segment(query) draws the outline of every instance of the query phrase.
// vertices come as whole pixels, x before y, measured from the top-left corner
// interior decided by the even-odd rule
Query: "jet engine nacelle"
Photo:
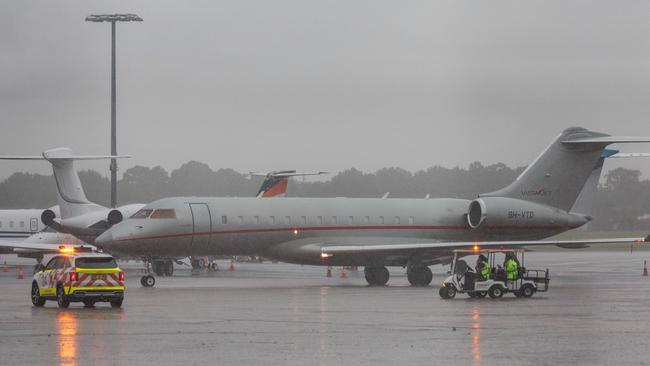
[[[107,221],[110,227],[122,221],[123,219],[123,215],[121,211],[117,209],[113,209],[108,213],[107,220]]]
[[[41,220],[44,225],[48,226],[52,226],[56,217],[56,213],[53,211],[49,209],[42,211],[41,218]]]
[[[489,227],[519,227],[542,228],[573,228],[585,224],[588,220],[585,216],[572,214],[557,208],[537,203],[512,198],[500,197],[484,197],[473,200],[468,207],[467,220],[470,227],[474,229]]]

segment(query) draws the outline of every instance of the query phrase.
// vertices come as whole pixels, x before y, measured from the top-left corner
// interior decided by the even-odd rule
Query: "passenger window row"
[[[287,216],[280,217],[276,219],[276,216],[262,217],[258,216],[246,217],[242,216],[230,217],[226,215],[221,215],[221,225],[228,225],[229,222],[241,225],[249,224],[258,225],[284,225],[289,226],[293,225],[300,226],[314,225],[318,226],[331,225],[337,225],[340,223],[344,223],[348,225],[387,225],[400,225],[407,222],[410,225],[414,225],[415,220],[414,216],[409,216],[405,222],[400,216],[395,216],[391,219],[386,220],[384,216],[379,216],[375,217],[367,216],[358,217],[354,216],[348,216],[344,220],[337,216],[328,216],[330,217],[318,216],[313,217],[301,216],[297,217]]]
[[[10,221],[8,222],[9,226],[7,227],[11,228],[13,228],[15,227],[15,223],[14,221]],[[25,226],[25,221],[20,221],[19,223],[19,227],[22,228],[26,227]],[[0,228],[4,227],[3,226],[3,222],[1,220],[0,222]]]

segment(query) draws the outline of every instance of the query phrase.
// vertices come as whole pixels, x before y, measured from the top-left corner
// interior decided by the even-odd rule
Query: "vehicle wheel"
[[[407,273],[407,277],[410,284],[414,286],[423,286],[421,287],[427,286],[431,283],[433,275],[429,267],[425,266],[413,266]]]
[[[369,285],[374,286],[385,286],[389,279],[389,273],[386,267],[365,267],[364,271],[365,277]]]
[[[457,293],[456,288],[452,285],[448,285],[450,286],[443,286],[440,291],[442,297],[442,293],[444,292],[444,294],[443,298],[448,299],[453,299],[456,295]]]
[[[41,307],[45,305],[46,300],[40,296],[40,291],[38,286],[36,282],[35,281],[32,285],[31,294],[31,300],[33,305],[37,307]]]
[[[120,308],[122,306],[123,300],[124,299],[117,299],[115,300],[111,300],[110,303],[111,307],[114,308]]]
[[[527,298],[531,297],[534,293],[535,291],[532,285],[526,284],[520,289],[520,293],[523,297]]]
[[[478,291],[480,292],[475,292],[476,299],[477,298],[484,298],[487,294],[487,292],[483,291]]]
[[[155,277],[154,277],[150,275],[146,275],[141,278],[141,284],[145,287],[153,287],[155,284]]]
[[[93,308],[95,304],[96,303],[92,300],[85,300],[83,301],[84,307],[89,308]]]
[[[63,286],[59,285],[57,288],[56,292],[57,298],[57,303],[60,309],[61,308],[68,308],[70,304],[70,301],[68,297],[65,293]]]
[[[501,286],[496,285],[489,288],[491,289],[488,290],[488,294],[491,298],[495,299],[500,298],[503,296],[504,292]]]
[[[444,299],[449,299],[447,287],[446,286],[442,286],[441,288],[440,286],[439,293],[440,297]]]

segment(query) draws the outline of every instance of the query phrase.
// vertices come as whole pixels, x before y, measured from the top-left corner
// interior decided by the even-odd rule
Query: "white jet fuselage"
[[[553,219],[540,223],[539,217],[514,217],[505,224],[485,225],[473,230],[468,224],[467,214],[470,201],[461,199],[380,199],[358,198],[282,198],[278,199],[177,197],[160,200],[148,205],[143,209],[174,209],[175,218],[129,218],[115,226],[105,235],[98,238],[96,243],[111,252],[143,256],[226,255],[251,255],[268,257],[288,262],[308,264],[323,264],[320,255],[320,246],[327,243],[366,244],[387,244],[447,241],[518,240],[527,239],[534,240],[548,237],[585,223],[574,223],[566,219],[569,214],[564,213]],[[341,264],[333,257],[327,264],[358,265],[369,262],[367,256],[346,256]],[[404,259],[387,256],[376,260],[385,265],[400,265]]]

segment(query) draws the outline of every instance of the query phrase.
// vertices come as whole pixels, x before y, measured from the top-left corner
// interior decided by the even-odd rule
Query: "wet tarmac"
[[[441,300],[436,292],[447,268],[432,266],[436,274],[430,288],[411,288],[401,269],[391,269],[390,287],[366,287],[362,270],[347,272],[349,278],[341,278],[339,269],[334,269],[332,278],[325,278],[325,268],[267,263],[238,263],[234,272],[227,271],[227,263],[221,263],[222,270],[213,275],[189,276],[189,271],[177,270],[178,276],[159,279],[155,289],[141,288],[136,268],[127,271],[128,291],[123,309],[115,310],[102,303],[92,310],[75,303],[67,310],[58,310],[52,301],[44,308],[33,308],[29,301],[30,272],[24,280],[16,280],[14,268],[0,275],[0,365],[151,365],[258,365],[405,365],[424,364],[433,365],[650,365],[650,277],[642,277],[643,259],[650,259],[650,253],[567,251],[527,254],[527,268],[551,268],[550,292],[536,294],[532,299],[516,299],[510,295],[500,300],[472,300],[460,294],[455,300]]]

